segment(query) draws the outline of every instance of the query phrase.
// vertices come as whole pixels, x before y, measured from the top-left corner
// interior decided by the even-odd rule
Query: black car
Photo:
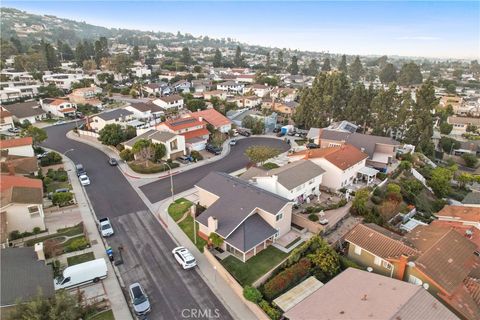
[[[207,145],[206,148],[207,151],[215,155],[220,155],[222,151],[222,148],[211,145]]]
[[[276,127],[273,129],[273,133],[277,133],[281,131],[281,128],[280,127]]]
[[[321,147],[317,144],[313,143],[309,143],[305,146],[309,149],[315,149]]]
[[[248,137],[252,134],[250,132],[245,130],[241,130],[241,132],[239,129],[238,133],[243,136]]]
[[[112,166],[117,166],[118,164],[117,160],[114,158],[109,158],[108,163]]]
[[[76,164],[76,170],[77,176],[86,175],[86,171],[83,166],[82,164]]]

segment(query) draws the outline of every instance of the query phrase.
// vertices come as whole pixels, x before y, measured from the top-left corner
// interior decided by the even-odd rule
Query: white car
[[[230,139],[229,145],[231,146],[235,146],[237,142],[237,140],[236,139],[232,139],[231,141]]]
[[[80,175],[79,177],[80,183],[84,186],[90,185],[90,180],[88,176],[86,175]]]
[[[103,237],[108,237],[113,235],[114,233],[114,231],[110,222],[108,218],[103,218],[99,220],[99,228]]]
[[[174,249],[173,248],[172,253],[177,261],[183,268],[184,269],[189,269],[194,267],[197,265],[196,261],[194,257],[189,251],[189,250],[183,247],[178,247]]]

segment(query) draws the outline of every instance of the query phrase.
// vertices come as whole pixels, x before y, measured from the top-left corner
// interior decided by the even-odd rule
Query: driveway
[[[212,310],[203,314],[214,314],[217,309],[221,319],[232,319],[231,315],[202,279],[196,270],[188,271],[181,270],[171,255],[171,251],[176,245],[173,240],[169,237],[119,170],[115,167],[109,166],[107,162],[108,158],[104,153],[86,144],[67,139],[66,132],[75,126],[74,122],[46,128],[48,135],[48,140],[43,143],[44,146],[65,154],[76,163],[83,164],[93,184],[85,188],[97,217],[110,217],[116,234],[107,241],[116,250],[120,246],[124,247],[123,254],[124,264],[118,267],[127,288],[132,282],[140,282],[149,295],[152,303],[152,312],[148,319],[175,319],[182,318],[182,310]]]

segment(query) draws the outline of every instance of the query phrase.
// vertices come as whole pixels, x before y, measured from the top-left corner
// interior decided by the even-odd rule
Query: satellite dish
[[[428,290],[429,288],[429,284],[428,283],[424,283],[423,286],[424,289]]]
[[[368,272],[372,272],[373,270],[373,268],[372,267],[368,267],[367,270]]]
[[[415,263],[412,261],[411,261],[406,264],[410,267],[415,267]]]

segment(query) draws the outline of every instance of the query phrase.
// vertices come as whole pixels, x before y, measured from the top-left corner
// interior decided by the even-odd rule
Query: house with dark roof
[[[307,159],[319,166],[325,171],[322,181],[322,186],[332,190],[337,190],[346,187],[359,180],[365,180],[367,184],[372,183],[378,171],[370,168],[365,168],[366,162],[368,155],[361,151],[357,148],[349,144],[343,144],[345,145],[315,149],[308,149],[290,154],[289,158],[293,160],[303,159]]]
[[[476,207],[480,208],[480,192],[476,191],[472,191],[468,193],[462,201],[462,204],[465,206],[472,207]],[[480,230],[480,226],[479,224],[479,228]]]
[[[320,196],[320,187],[325,170],[310,160],[302,160],[293,162],[272,170],[267,170],[255,167],[250,168],[239,178],[248,181],[261,188],[297,203],[303,203],[309,196]]]
[[[118,108],[120,109],[116,109],[98,114],[92,117],[89,122],[90,127],[97,132],[103,129],[106,125],[111,124],[118,124],[126,127],[128,121],[133,120],[134,116],[133,112],[122,108]]]
[[[206,240],[212,232],[224,239],[222,249],[232,254],[244,262],[262,250],[290,231],[291,227],[292,207],[293,203],[287,199],[253,185],[248,182],[224,173],[212,172],[195,184],[198,194],[199,204],[207,208],[195,219],[199,224],[198,235]]]
[[[154,100],[153,103],[162,108],[165,110],[174,109],[179,109],[183,108],[184,104],[184,101],[182,96],[176,94],[172,94],[174,95],[162,96]]]
[[[2,154],[0,163],[1,173],[4,174],[16,175],[16,174],[20,175],[24,175],[37,174],[39,169],[38,165],[38,161],[36,157],[28,157],[8,155],[4,156]]]
[[[8,235],[13,231],[26,232],[30,232],[35,228],[46,229],[44,220],[43,201],[43,185],[41,180],[37,179],[33,179],[21,176],[5,175],[1,175],[0,180],[0,187],[1,199],[0,212],[5,212],[6,222],[6,234]]]
[[[168,131],[160,131],[151,129],[127,141],[122,143],[126,149],[132,149],[136,142],[143,139],[150,141],[154,144],[162,144],[165,146],[166,154],[162,160],[175,159],[186,154],[185,137]]]
[[[185,140],[186,147],[191,151],[193,150],[200,151],[205,149],[209,136],[209,132],[206,127],[207,123],[199,118],[199,119],[192,116],[186,116],[188,117],[179,118],[170,120],[160,123],[155,128],[160,131],[167,131],[175,134],[184,136]]]
[[[146,102],[133,103],[129,106],[128,106],[124,109],[131,111],[134,115],[135,118],[140,119],[154,119],[158,118],[164,114],[164,110],[162,108],[155,104],[150,101]]]
[[[32,124],[42,120],[46,118],[47,113],[42,109],[40,103],[37,101],[28,101],[30,102],[25,102],[12,104],[8,105],[3,105],[2,107],[11,113],[13,117],[13,120],[18,122],[23,123],[27,121]]]

